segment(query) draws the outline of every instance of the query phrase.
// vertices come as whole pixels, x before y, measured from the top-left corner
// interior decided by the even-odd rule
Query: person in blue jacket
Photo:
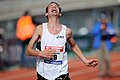
[[[105,14],[101,14],[100,19],[100,21],[95,24],[92,30],[92,34],[94,38],[93,41],[93,48],[97,51],[98,57],[98,62],[100,74],[100,76],[110,76],[110,52],[112,49],[112,43],[111,39],[114,37],[116,37],[115,31],[111,23],[109,22],[107,22],[106,16]]]

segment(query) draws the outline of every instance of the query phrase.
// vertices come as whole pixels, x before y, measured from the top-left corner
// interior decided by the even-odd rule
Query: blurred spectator
[[[112,43],[115,43],[117,40],[117,36],[113,27],[111,23],[107,21],[106,16],[106,15],[102,13],[100,17],[100,21],[95,24],[92,30],[92,34],[94,38],[93,47],[97,52],[96,52],[98,56],[99,66],[100,76],[110,76],[110,52],[112,49]]]
[[[25,66],[25,47],[28,43],[30,39],[31,38],[33,33],[35,29],[35,25],[33,24],[31,15],[30,15],[29,11],[25,11],[23,16],[20,17],[17,22],[16,33],[17,38],[18,38],[22,45],[22,50],[21,61],[20,65],[23,66]]]
[[[3,28],[0,28],[0,70],[3,70],[3,62],[4,62],[2,58],[3,52],[3,47],[4,49],[3,45],[4,46],[3,42],[4,44],[3,40],[4,41],[3,35],[4,31]]]

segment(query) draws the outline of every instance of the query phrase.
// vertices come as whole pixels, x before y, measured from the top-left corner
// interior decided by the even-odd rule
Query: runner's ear
[[[48,16],[48,13],[45,13],[45,16]]]
[[[62,16],[61,12],[59,16]]]

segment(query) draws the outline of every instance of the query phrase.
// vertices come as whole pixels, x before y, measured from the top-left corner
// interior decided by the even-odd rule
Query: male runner
[[[67,53],[66,46],[67,41],[70,45],[72,49],[76,54],[87,66],[94,67],[97,65],[97,61],[94,59],[87,60],[84,56],[80,49],[75,42],[72,35],[72,30],[64,25],[60,24],[59,17],[62,16],[61,11],[61,9],[58,3],[54,2],[52,2],[47,6],[45,16],[47,17],[48,21],[47,23],[43,23],[42,25],[37,26],[37,27],[28,45],[26,50],[27,54],[27,55],[32,56],[37,56],[37,74],[38,80],[70,80],[69,76],[68,67]],[[34,44],[37,40],[39,35],[40,35],[40,39],[41,45],[40,44],[41,49],[39,50],[34,50],[33,48]]]

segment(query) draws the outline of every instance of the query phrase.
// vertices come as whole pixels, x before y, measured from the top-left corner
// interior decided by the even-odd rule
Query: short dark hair
[[[26,16],[30,14],[29,10],[27,10],[24,12],[24,16]]]
[[[105,19],[106,18],[106,14],[105,13],[101,13],[100,18],[101,19]]]
[[[51,4],[50,2],[46,8],[46,14],[48,11],[48,6],[53,3],[57,4],[59,8],[59,12],[61,13],[61,9],[60,5],[56,2],[51,2]]]

